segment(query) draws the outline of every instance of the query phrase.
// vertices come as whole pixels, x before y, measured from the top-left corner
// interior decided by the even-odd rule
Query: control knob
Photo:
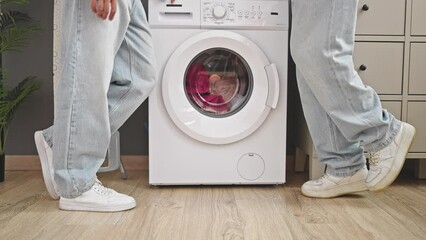
[[[227,12],[227,9],[223,6],[215,6],[213,10],[213,16],[218,19],[221,19],[225,17]]]

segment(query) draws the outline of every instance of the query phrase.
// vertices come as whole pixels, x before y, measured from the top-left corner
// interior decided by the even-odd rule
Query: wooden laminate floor
[[[50,199],[45,189],[41,174],[37,171],[8,171],[6,175],[6,181],[0,184],[0,240],[31,239],[91,239],[150,239],[173,240],[177,239],[192,240],[223,239],[263,239],[267,240],[282,239],[395,239],[399,240],[426,239],[426,180],[416,180],[412,177],[400,178],[387,191],[378,193],[367,192],[328,200],[307,198],[301,195],[299,187],[307,178],[306,174],[288,173],[288,183],[283,186],[209,187],[172,187],[152,188],[148,186],[148,172],[136,171],[128,172],[129,180],[120,180],[118,172],[101,174],[98,177],[108,186],[135,197],[139,205],[134,210],[120,213],[88,213],[59,211],[58,202]]]

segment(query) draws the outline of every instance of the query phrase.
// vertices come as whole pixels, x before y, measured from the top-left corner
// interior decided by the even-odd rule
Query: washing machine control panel
[[[249,27],[278,28],[288,28],[288,0],[267,1],[257,0],[201,0],[201,25],[205,27],[217,28],[236,27],[244,27],[251,28]]]

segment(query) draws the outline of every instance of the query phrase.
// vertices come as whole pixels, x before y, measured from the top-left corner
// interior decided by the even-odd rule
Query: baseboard
[[[41,170],[40,162],[38,156],[32,155],[7,155],[5,163],[5,169],[9,171],[30,171]],[[148,170],[148,156],[144,155],[125,155],[121,156],[121,160],[126,170]]]

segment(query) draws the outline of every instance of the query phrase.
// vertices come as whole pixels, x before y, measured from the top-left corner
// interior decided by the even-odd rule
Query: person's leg
[[[367,151],[376,152],[390,146],[398,146],[401,141],[406,141],[399,148],[399,153],[392,157],[386,156],[389,161],[386,168],[392,165],[398,166],[394,173],[400,171],[399,164],[404,161],[405,154],[414,135],[414,131],[412,127],[395,119],[391,114],[382,108],[377,93],[371,88],[364,85],[354,68],[352,56],[354,43],[357,4],[357,0],[340,1],[336,0],[320,0],[316,1],[304,0],[293,1],[293,27],[291,45],[292,55],[309,88],[329,117],[344,137],[350,142],[359,141]],[[378,179],[382,180],[389,171],[380,171],[385,168],[380,167]],[[403,124],[408,131],[403,131]],[[398,137],[401,133],[405,137]],[[330,168],[334,168],[332,163]],[[386,184],[390,184],[388,179]]]
[[[359,141],[349,141],[345,138],[318,101],[307,84],[301,72],[297,70],[297,80],[302,104],[305,116],[318,157],[322,163],[326,164],[327,168],[326,172],[322,178],[304,183],[301,189],[303,195],[311,197],[328,198],[368,190],[365,182],[368,172],[365,165],[366,162],[363,149],[360,145]]]
[[[109,116],[110,132],[112,133],[116,131],[140,105],[147,97],[154,87],[156,80],[156,63],[149,29],[144,9],[140,1],[135,0],[129,7],[129,11],[130,21],[122,42],[115,57],[114,63],[114,67],[107,95]],[[53,140],[54,126],[43,131],[44,138],[49,146],[53,147]],[[52,198],[56,195],[53,191]]]
[[[113,22],[99,20],[90,8],[90,1],[78,0],[62,1],[63,16],[62,37],[62,69],[61,78],[55,90],[55,114],[53,132],[53,163],[55,170],[55,182],[58,186],[61,197],[66,198],[74,198],[89,190],[94,185],[97,171],[104,160],[111,136],[107,95],[114,65],[114,59],[124,39],[130,20],[130,13],[133,0],[118,1],[118,12]]]
[[[97,171],[104,160],[110,137],[110,130],[107,99],[106,97],[112,73],[115,55],[123,39],[130,20],[129,11],[129,1],[119,1],[119,10],[115,20],[111,22],[99,20],[90,8],[90,1],[78,0],[62,1],[63,17],[62,24],[62,51],[61,55],[62,69],[61,77],[55,90],[55,111],[53,133],[53,165],[55,169],[55,182],[58,186],[61,197],[68,198],[74,198],[89,190],[94,185]]]
[[[154,88],[157,78],[156,59],[149,27],[144,9],[140,0],[135,0],[130,17],[130,23],[122,44],[115,58],[114,67],[111,82],[107,96],[108,100],[110,123],[111,133],[117,131],[132,114],[146,99]]]
[[[148,25],[143,7],[139,1],[134,1],[130,15],[131,19],[123,41],[115,57],[114,68],[109,89],[107,94],[108,100],[109,117],[111,133],[115,132],[147,97],[155,85],[156,75],[155,58],[152,45],[152,40],[149,32]],[[51,149],[53,145],[53,134],[54,126],[43,130],[43,135],[39,132],[35,133],[35,138],[42,165],[44,166],[43,171],[46,185],[51,196],[55,199],[59,199],[58,187],[51,174],[53,175]]]
[[[353,141],[361,141],[367,149],[373,151],[386,146],[399,131],[401,124],[388,112],[381,107],[380,100],[376,92],[370,86],[365,86],[357,73],[354,69],[353,54],[357,8],[357,0],[340,1],[336,0],[320,0],[316,1],[304,0],[298,0],[293,2],[293,23],[291,48],[293,57],[299,70],[302,72],[307,84],[319,102],[346,139]]]
[[[109,117],[111,128],[111,134],[118,130],[124,123],[149,95],[155,86],[157,78],[156,60],[151,36],[145,12],[141,2],[135,0],[129,25],[129,29],[126,33],[125,37],[115,57],[114,63],[114,67],[110,85],[107,95],[108,101]],[[53,126],[43,130],[44,137],[50,147],[53,147]]]
[[[327,173],[336,176],[349,176],[366,165],[366,161],[364,154],[364,150],[360,145],[360,141],[351,141],[346,139],[330,117],[318,101],[299,70],[297,70],[297,81],[302,105],[305,117],[315,148],[319,160],[327,166]]]

